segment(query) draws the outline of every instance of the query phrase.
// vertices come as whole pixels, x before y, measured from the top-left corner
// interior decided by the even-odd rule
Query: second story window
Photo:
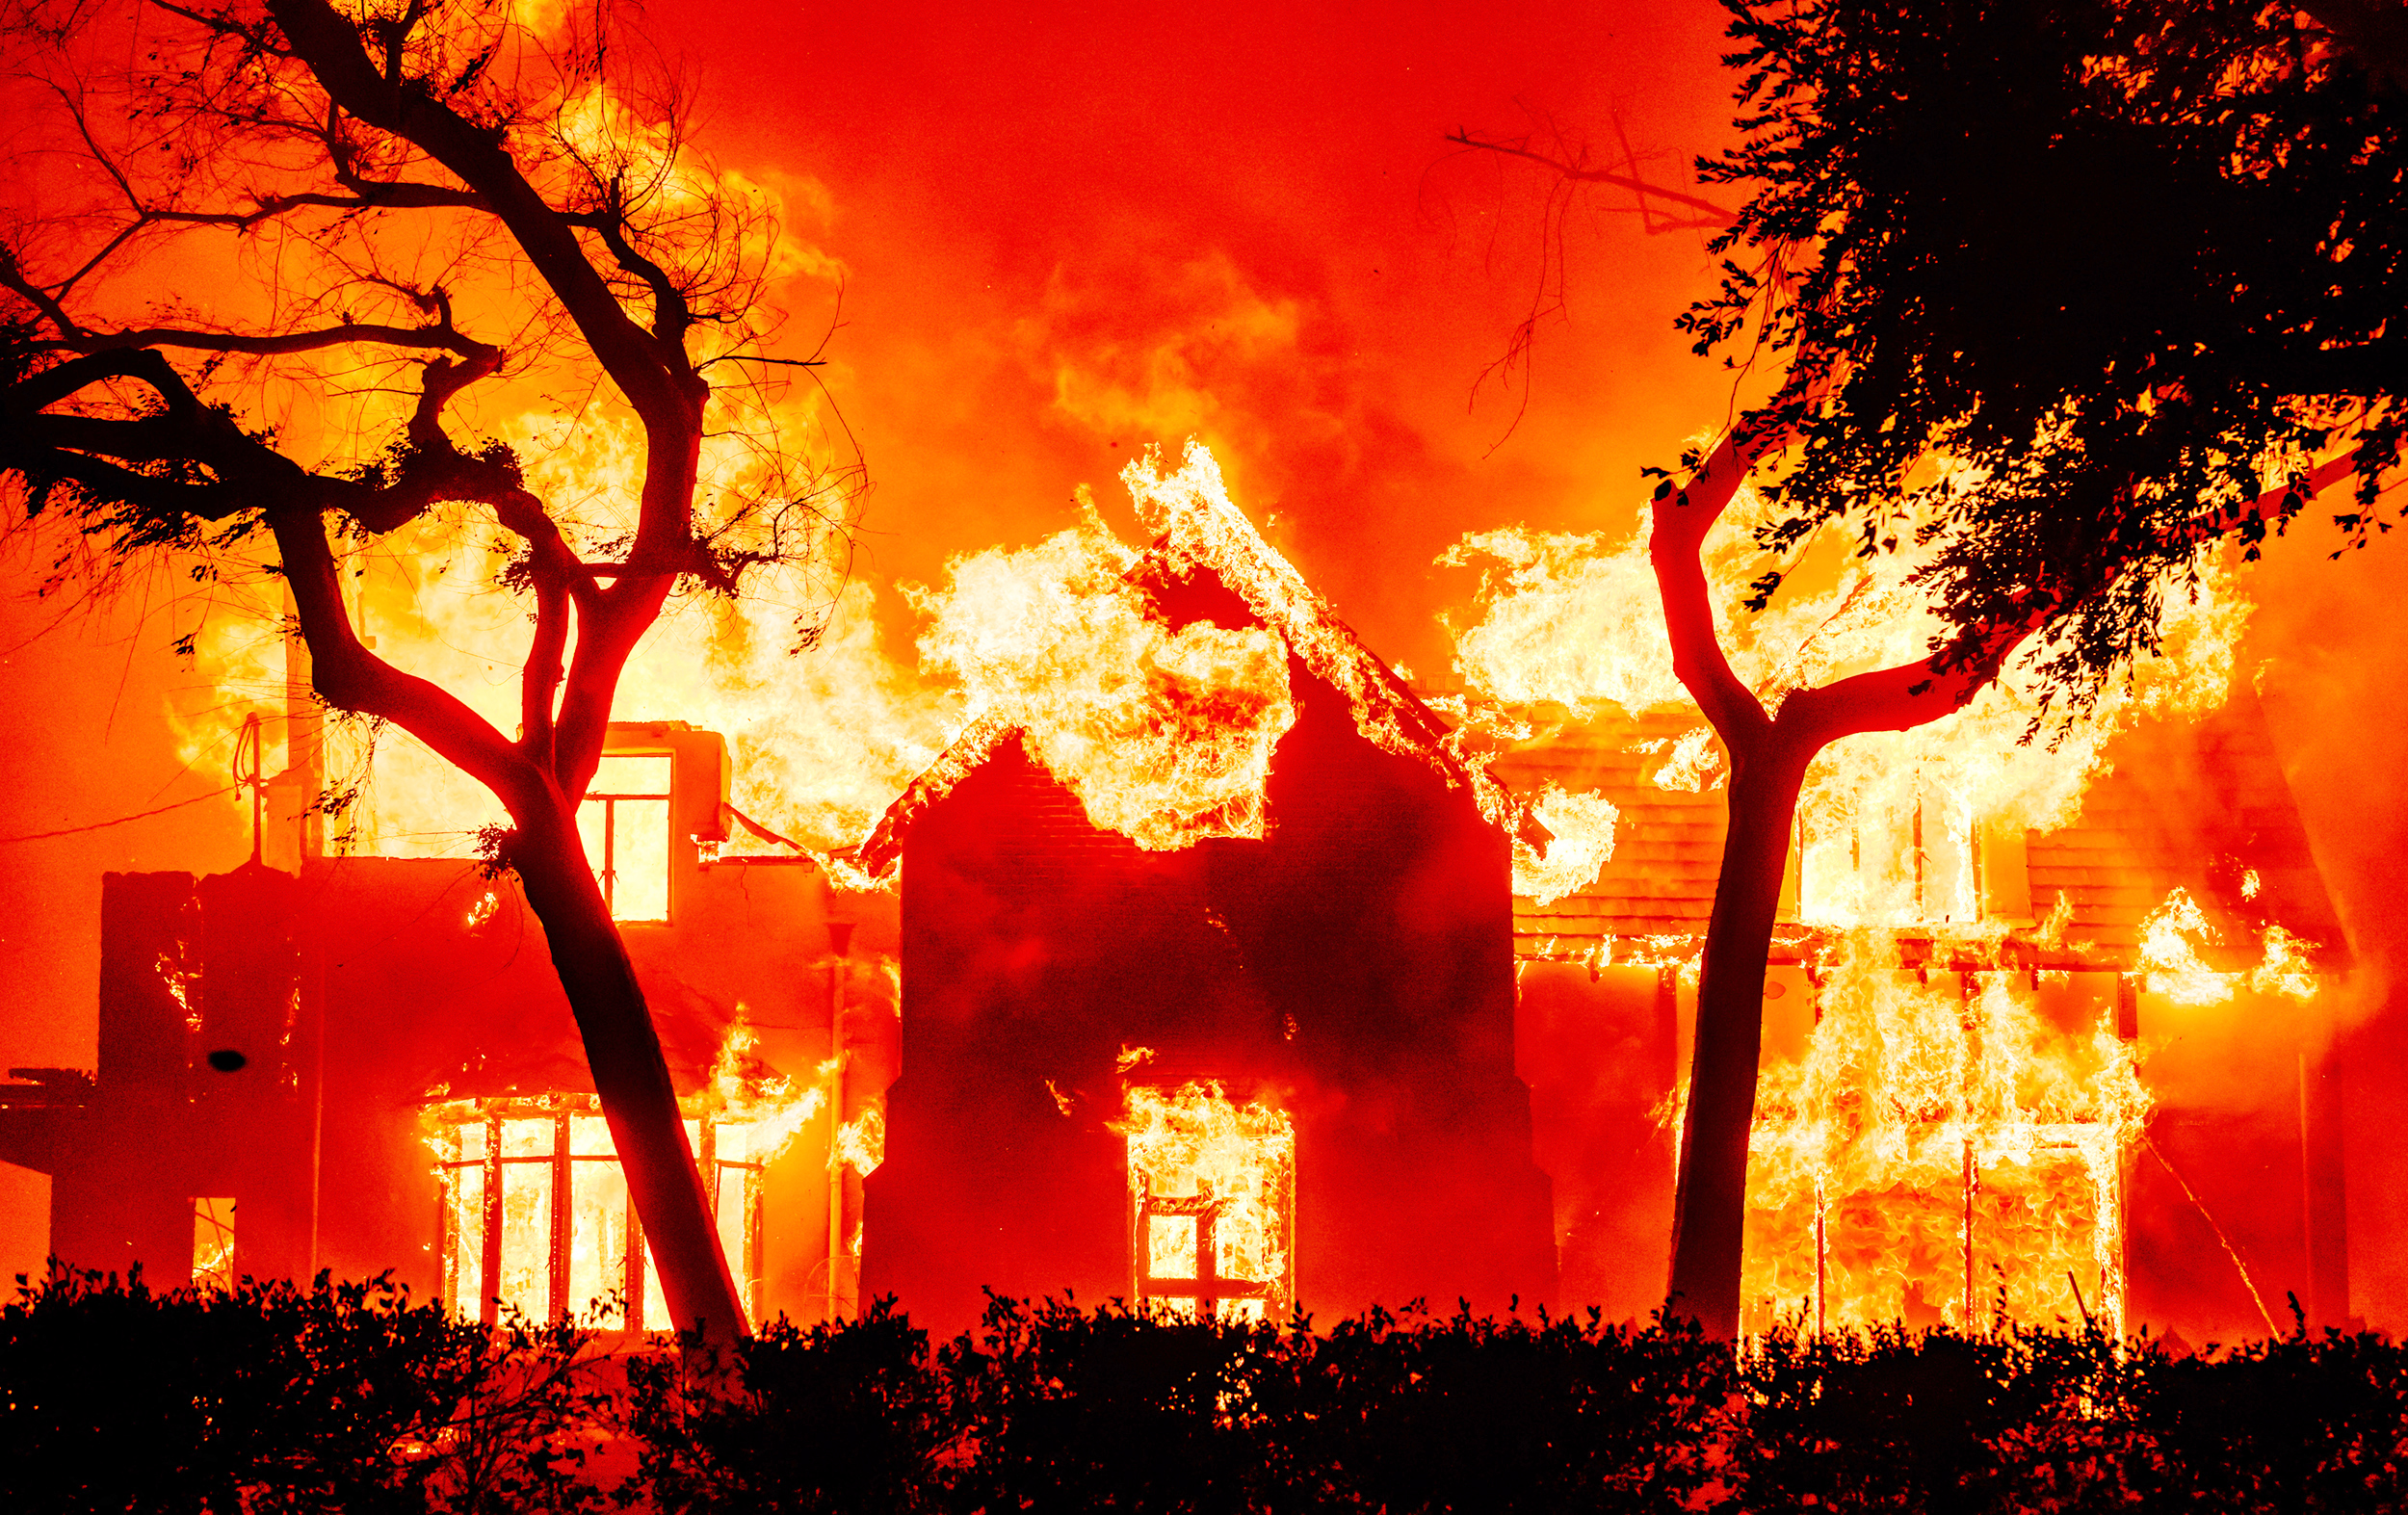
[[[630,922],[666,922],[668,918],[672,757],[665,752],[607,752],[602,758],[578,818],[589,860],[594,867],[613,919]]]

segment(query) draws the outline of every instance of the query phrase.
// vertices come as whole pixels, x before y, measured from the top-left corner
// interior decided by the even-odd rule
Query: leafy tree
[[[1940,614],[1961,630],[2019,620],[2035,590],[2066,603],[2046,668],[2078,703],[2153,639],[2162,593],[2190,574],[2205,531],[2235,530],[2252,549],[2288,515],[2234,509],[2345,450],[2357,475],[2358,509],[2339,519],[2362,537],[2397,456],[2403,422],[2391,398],[2408,343],[2392,327],[2408,293],[2400,94],[2360,53],[2404,31],[2396,7],[2092,0],[2042,8],[1962,0],[1887,8],[1854,1],[1769,5],[1729,0],[1744,144],[1699,165],[1707,181],[1746,188],[1750,196],[1713,247],[1726,257],[1721,290],[1682,318],[1702,352],[1737,346],[1791,355],[1788,387],[1750,420],[1789,414],[1801,446],[1767,490],[1786,510],[1765,545],[1787,552],[1827,526],[1845,526],[1863,552],[1887,547],[1901,517],[1924,521],[1938,559],[1924,580]]]
[[[1730,0],[1743,144],[1699,164],[1703,180],[1750,193],[1710,246],[1724,258],[1720,292],[1689,308],[1680,325],[1737,370],[1777,367],[1774,393],[1655,494],[1651,549],[1678,674],[1731,752],[1730,826],[1705,949],[1675,1215],[1671,1291],[1716,1336],[1735,1333],[1766,959],[1799,784],[1817,752],[1851,733],[1908,729],[1959,709],[2027,647],[2043,676],[2042,712],[2080,713],[2133,656],[2155,650],[2163,596],[2192,585],[2208,545],[2237,535],[2247,557],[2320,491],[2355,475],[2357,506],[2337,519],[2357,539],[2389,526],[2374,511],[2403,431],[2391,393],[2402,350],[2389,323],[2402,305],[2397,62],[2407,31],[2394,8],[2095,0],[2039,8],[1963,0],[1888,8],[1856,0]],[[1750,605],[1761,609],[1817,536],[1835,531],[1862,557],[1916,549],[1916,583],[1949,629],[1924,658],[1808,690],[1749,691],[1719,646],[1698,551],[1751,471],[1775,509]],[[1655,192],[1520,144],[1472,142],[1548,160],[1568,178]]]
[[[1684,558],[1731,486],[1714,472],[1782,443],[1788,455],[1765,486],[1780,514],[1762,541],[1772,554],[1795,552],[1826,527],[1845,529],[1861,554],[1893,551],[1909,521],[1929,560],[1916,577],[1951,631],[1924,663],[1867,678],[1839,729],[1892,729],[1915,702],[1936,715],[1965,700],[2027,638],[2046,633],[2039,667],[2078,710],[2134,654],[2154,649],[2162,596],[2194,577],[2204,543],[2238,535],[2248,557],[2320,489],[2355,473],[2358,506],[2339,521],[2363,537],[2402,432],[2392,396],[2402,288],[2397,94],[2370,75],[2346,35],[2290,9],[2109,0],[2039,8],[1959,0],[1900,10],[1846,1],[1771,6],[1730,0],[1745,144],[1700,165],[1707,181],[1746,186],[1752,195],[1713,247],[1726,255],[1721,291],[1683,318],[1702,352],[1738,344],[1789,356],[1785,383],[1685,490],[1660,490],[1655,543],[1682,675],[1733,747],[1732,830],[1708,945],[1676,1220],[1673,1287],[1719,1333],[1734,1329],[1764,961],[1799,763],[1780,726],[1827,741],[1826,691],[1794,692],[1769,717],[1720,665]]]
[[[578,807],[598,767],[621,671],[676,589],[732,593],[747,569],[810,562],[837,541],[854,479],[761,453],[731,499],[704,499],[697,483],[706,428],[762,430],[760,375],[807,360],[765,356],[772,322],[756,304],[781,250],[766,201],[717,174],[680,140],[680,101],[606,8],[575,12],[442,0],[265,0],[99,7],[20,0],[6,15],[10,96],[19,110],[17,186],[0,249],[0,470],[19,479],[30,516],[62,518],[103,580],[154,554],[177,555],[204,578],[252,556],[287,586],[317,694],[329,706],[397,726],[493,792],[511,822],[491,855],[517,875],[547,936],[673,1316],[716,1335],[744,1330],[653,1021],[578,833]],[[379,655],[345,593],[354,556],[407,531],[516,544],[501,585],[531,611],[516,736],[507,735],[449,690]],[[568,426],[635,436],[641,484],[631,521],[540,494],[510,445],[465,438],[464,407],[513,387],[567,397]]]

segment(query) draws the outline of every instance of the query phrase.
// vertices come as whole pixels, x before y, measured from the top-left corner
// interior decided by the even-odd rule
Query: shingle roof
[[[2244,686],[2217,714],[2187,726],[2144,730],[2108,749],[2115,771],[2094,784],[2074,825],[2030,838],[2028,854],[2033,907],[2046,911],[2060,892],[2072,901],[2074,926],[2067,934],[2128,956],[2136,944],[2136,925],[2177,886],[2187,891],[2230,937],[2273,924],[2320,946],[2319,963],[2338,966],[2347,955],[2346,942],[2255,696]]]
[[[1603,793],[1618,810],[1613,852],[1594,885],[1541,906],[1525,897],[1515,900],[1516,948],[1524,955],[1586,955],[1606,936],[1703,935],[1709,918],[1726,826],[1724,797],[1717,788],[1692,792],[1662,787],[1653,781],[1664,765],[1668,744],[1702,724],[1693,711],[1604,718],[1494,758],[1488,766],[1517,797],[1532,798],[1550,782],[1567,791]]]
[[[2254,696],[2243,688],[2216,715],[2193,723],[2144,728],[2109,745],[2111,771],[2094,782],[2073,824],[2027,836],[2031,908],[2044,920],[2065,895],[2073,910],[2059,946],[2037,946],[2029,929],[2009,938],[2035,959],[2075,956],[2107,967],[2133,960],[2139,922],[2178,887],[2190,893],[2230,942],[2251,939],[2271,923],[2318,945],[2318,964],[2336,967],[2346,959],[2347,946]],[[1702,937],[1709,919],[1725,827],[1724,795],[1718,787],[1689,792],[1657,785],[1667,744],[1701,724],[1693,711],[1609,717],[1556,731],[1493,759],[1489,767],[1515,796],[1529,801],[1548,783],[1602,793],[1619,811],[1613,854],[1595,884],[1543,906],[1525,897],[1515,901],[1516,951],[1522,957],[1628,959],[1640,937]],[[1785,926],[1775,946],[1776,958],[1797,954],[1815,933]]]

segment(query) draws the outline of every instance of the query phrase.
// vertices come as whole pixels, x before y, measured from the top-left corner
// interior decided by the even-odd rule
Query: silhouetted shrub
[[[345,1284],[246,1280],[230,1292],[150,1292],[141,1279],[58,1268],[0,1313],[0,1509],[37,1511],[243,1512],[600,1509],[602,1493],[579,1475],[598,1436],[599,1397],[582,1389],[577,1359],[584,1337],[564,1326],[489,1329],[411,1300],[389,1277]]]
[[[2369,1334],[2311,1336],[2303,1328],[2283,1339],[2250,1343],[2209,1356],[2176,1357],[2151,1343],[2133,1358],[2122,1397],[2133,1429],[2129,1479],[2141,1500],[2154,1507],[2215,1511],[2350,1511],[2408,1509],[2408,1354],[2386,1340]]]
[[[883,1512],[938,1508],[936,1455],[954,1435],[946,1386],[929,1360],[927,1333],[912,1327],[888,1298],[877,1301],[861,1319],[799,1328],[782,1316],[735,1347],[732,1378],[723,1377],[721,1362],[663,1351],[629,1358],[625,1421],[639,1458],[633,1488],[663,1512],[715,1511]]]
[[[1333,1327],[1184,1321],[1123,1307],[991,1298],[980,1328],[936,1347],[886,1299],[855,1320],[801,1328],[782,1319],[724,1351],[552,1326],[460,1323],[390,1284],[249,1283],[228,1293],[151,1293],[139,1283],[61,1271],[0,1316],[0,1508],[51,1511],[494,1511],[828,1512],[1522,1510],[2087,1512],[2107,1510],[2340,1511],[2408,1508],[2408,1354],[2377,1336],[2306,1333],[2191,1357],[2082,1330],[1775,1332],[1734,1355],[1681,1322],[1374,1312]]]
[[[1604,1322],[1595,1311],[1580,1319],[1489,1319],[1462,1311],[1444,1320],[1409,1309],[1402,1320],[1376,1309],[1320,1337],[1294,1332],[1253,1403],[1264,1420],[1265,1464],[1280,1480],[1263,1487],[1265,1507],[1385,1509],[1668,1509],[1701,1507],[1723,1483],[1739,1387],[1728,1351],[1705,1343],[1686,1322],[1656,1321],[1639,1328]]]

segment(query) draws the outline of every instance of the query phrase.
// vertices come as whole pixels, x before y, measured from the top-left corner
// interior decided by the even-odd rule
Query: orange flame
[[[2017,973],[1923,974],[1900,970],[1889,932],[1854,931],[1819,970],[1820,1015],[1798,1059],[1771,1061],[1762,1078],[1750,1151],[1748,1237],[1743,1293],[1759,1330],[1777,1313],[1800,1309],[1814,1325],[1868,1325],[1886,1319],[1976,1327],[1995,1310],[2028,1320],[2089,1315],[2120,1332],[2124,1310],[2120,1249],[2120,1159],[2138,1136],[2152,1102],[2137,1078],[2138,1050],[2116,1037],[2111,1004],[2093,1007],[2088,1024],[2068,1028],[2045,1013],[2029,979]]]
[[[1126,1111],[1111,1128],[1126,1137],[1133,1215],[1145,1215],[1150,1200],[1203,1200],[1212,1206],[1213,1278],[1259,1287],[1251,1297],[1223,1299],[1217,1309],[1222,1318],[1280,1319],[1293,1301],[1291,1254],[1296,1137],[1288,1114],[1255,1100],[1240,1107],[1215,1082],[1190,1082],[1173,1090],[1138,1084],[1129,1088]],[[1204,1229],[1191,1214],[1150,1215],[1142,1241],[1148,1275],[1156,1280],[1197,1280],[1203,1275],[1197,1241]],[[1195,1301],[1191,1297],[1171,1308],[1192,1314]]]

